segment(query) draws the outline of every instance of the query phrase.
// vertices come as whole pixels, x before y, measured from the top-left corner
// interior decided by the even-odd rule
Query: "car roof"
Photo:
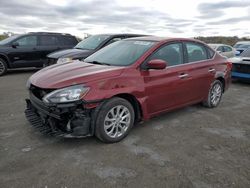
[[[239,41],[235,44],[250,44],[250,41]]]
[[[217,46],[227,46],[232,47],[230,45],[219,43],[209,43],[208,45],[219,47]]]
[[[72,35],[67,33],[63,33],[49,32],[30,32],[24,35],[31,35],[29,34],[33,35],[31,34],[45,35],[61,35],[72,36]]]
[[[127,39],[124,40],[138,40],[145,41],[160,42],[176,41],[184,41],[197,42],[205,44],[205,43],[199,40],[194,39],[190,38],[182,38],[166,37],[150,36],[146,36],[142,37],[135,37]]]
[[[95,34],[98,35],[105,35],[111,37],[122,37],[123,36],[134,37],[147,36],[142,34],[138,34],[124,33],[108,33],[106,34]],[[92,36],[94,36],[93,34]]]

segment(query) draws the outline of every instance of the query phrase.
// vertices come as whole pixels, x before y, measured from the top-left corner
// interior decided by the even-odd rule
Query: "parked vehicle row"
[[[31,76],[27,83],[30,98],[26,100],[27,108],[25,112],[27,118],[33,126],[43,133],[57,136],[70,137],[82,137],[94,135],[102,141],[111,143],[119,141],[126,137],[133,126],[136,122],[149,119],[164,112],[196,103],[202,103],[205,107],[213,108],[219,105],[223,94],[229,86],[231,75],[232,64],[228,62],[227,58],[220,55],[207,45],[199,41],[191,39],[150,37],[148,36],[121,40],[111,44],[99,50],[82,61],[78,60],[72,63],[61,63],[49,66],[39,71]]]
[[[228,58],[234,57],[236,53],[236,50],[232,47],[228,45],[222,44],[208,44],[208,45],[219,53],[223,56],[227,57]]]
[[[34,67],[43,67],[44,63],[47,62],[47,55],[52,52],[58,50],[62,49],[66,49],[74,47],[79,41],[73,36],[68,34],[54,33],[37,32],[35,33],[31,33],[20,35],[16,35],[8,38],[4,40],[0,41],[0,76],[6,73],[7,69],[19,68]]]
[[[46,64],[46,66],[53,65],[51,64],[68,62],[78,59],[81,60],[86,58],[90,55],[104,47],[114,42],[124,39],[134,37],[144,36],[143,35],[133,34],[102,34],[100,35],[95,35],[91,36],[80,42],[72,49],[63,50],[57,51],[48,55],[48,60]]]

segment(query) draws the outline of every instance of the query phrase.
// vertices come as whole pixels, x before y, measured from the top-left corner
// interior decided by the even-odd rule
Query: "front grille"
[[[250,74],[250,65],[246,64],[233,64],[232,72],[233,71],[234,72],[245,73]]]
[[[53,136],[57,136],[62,137],[67,135],[67,134],[59,129],[55,129],[55,127],[51,126],[48,122],[43,120],[32,108],[27,108],[25,111],[25,114],[27,119],[34,128],[43,134]],[[30,106],[31,107],[31,104],[27,104]],[[27,103],[30,103],[28,100]]]
[[[44,89],[37,87],[33,85],[31,85],[30,90],[31,93],[39,99],[42,100],[43,97],[47,94],[53,91],[53,89]]]

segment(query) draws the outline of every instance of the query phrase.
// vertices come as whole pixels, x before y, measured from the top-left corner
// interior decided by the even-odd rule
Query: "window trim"
[[[159,50],[164,47],[168,45],[175,44],[179,44],[177,43],[181,44],[180,47],[181,45],[182,53],[182,58],[183,62],[181,64],[177,65],[168,66],[164,69],[163,70],[173,67],[178,66],[185,65],[185,59],[184,50],[183,41],[170,41],[172,42],[168,42],[163,44],[156,49],[149,55],[148,56],[143,62],[142,64],[141,62],[140,69],[145,70],[147,70],[147,64],[149,61],[150,57],[154,54]]]
[[[215,59],[216,53],[214,50],[210,48],[213,52],[214,51],[214,54],[211,58],[204,60],[192,62],[185,61],[187,62],[179,65],[169,66],[165,69],[172,68],[180,66],[190,65],[198,63],[201,63],[207,61],[213,61]],[[196,43],[203,45],[206,49],[207,52],[209,48],[210,47],[207,47],[207,46],[203,44],[198,42],[193,42]],[[185,45],[185,41],[182,41],[183,45],[184,47]],[[186,56],[187,59],[187,54],[183,54]],[[208,51],[207,54],[209,54]],[[185,52],[187,53],[187,51]]]

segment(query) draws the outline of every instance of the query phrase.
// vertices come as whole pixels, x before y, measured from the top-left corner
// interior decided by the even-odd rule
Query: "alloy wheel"
[[[213,86],[211,93],[211,102],[214,106],[218,106],[217,105],[220,101],[222,94],[222,89],[221,84],[217,83]]]
[[[112,138],[116,138],[120,137],[124,135],[128,129],[131,121],[131,114],[128,108],[122,105],[118,105],[118,106],[113,107],[107,114],[104,120],[104,130],[107,135]]]
[[[1,60],[0,63],[0,75],[5,72],[5,68],[6,69],[4,64]]]

